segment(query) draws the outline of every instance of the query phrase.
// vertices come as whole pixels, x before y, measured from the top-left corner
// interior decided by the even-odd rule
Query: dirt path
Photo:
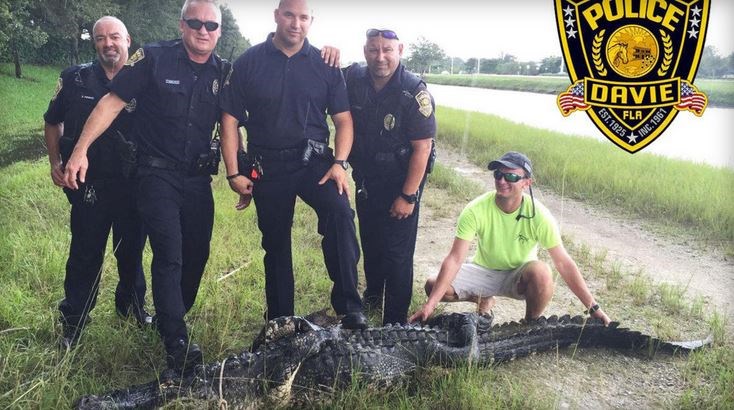
[[[708,306],[727,316],[733,315],[732,290],[734,283],[734,264],[723,257],[694,246],[691,238],[666,238],[644,229],[642,222],[631,219],[621,220],[608,213],[541,189],[533,189],[537,199],[543,202],[558,219],[562,233],[576,243],[583,243],[595,251],[607,252],[607,259],[620,262],[625,272],[637,272],[641,269],[657,283],[667,282],[687,286],[687,297],[702,296]],[[541,355],[518,361],[510,366],[499,367],[497,371],[514,375],[526,373],[529,379],[538,380],[555,394],[556,408],[625,408],[673,407],[684,386],[681,372],[685,365],[685,359],[658,356],[653,360],[628,356],[621,353],[593,349],[588,351]],[[415,259],[417,283],[423,283],[427,276],[436,274],[443,258],[449,250],[453,239],[456,217],[461,209],[457,209],[447,215],[423,205]],[[439,161],[468,178],[490,188],[491,180],[487,171],[470,163],[455,151],[441,146]],[[580,314],[583,307],[561,280],[546,314]],[[494,310],[496,322],[516,320],[524,316],[524,304],[510,299],[500,298]],[[441,304],[446,310],[459,311],[473,310],[477,305],[468,303]],[[590,280],[589,286],[593,292],[604,285]],[[608,301],[607,311],[615,321],[613,303]],[[622,320],[625,326],[636,327],[628,321]]]

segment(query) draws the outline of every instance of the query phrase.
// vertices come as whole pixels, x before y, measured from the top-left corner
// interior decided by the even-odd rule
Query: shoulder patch
[[[139,48],[133,55],[129,57],[129,58],[125,64],[127,66],[134,66],[134,64],[144,59],[145,58],[145,54],[143,48]]]
[[[421,90],[415,97],[419,107],[418,110],[424,117],[428,118],[433,112],[433,107],[432,107],[430,94],[425,90]]]
[[[63,81],[61,77],[59,77],[57,83],[54,93],[51,100],[54,101],[56,100],[61,91],[63,87]]]

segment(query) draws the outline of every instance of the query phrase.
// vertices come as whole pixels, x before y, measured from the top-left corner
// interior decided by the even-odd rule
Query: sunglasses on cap
[[[398,36],[397,36],[396,32],[395,32],[391,30],[384,30],[374,29],[375,28],[367,30],[366,35],[369,39],[370,38],[378,36],[381,36],[386,39],[393,40],[399,40]]]
[[[497,170],[494,171],[494,179],[497,180],[504,178],[505,181],[509,183],[515,183],[527,177],[523,176],[513,173],[504,173],[497,169]]]
[[[208,21],[204,22],[200,20],[196,19],[184,19],[184,21],[188,26],[190,28],[197,31],[203,26],[205,27],[206,31],[210,32],[215,31],[219,27],[219,23],[212,21]]]

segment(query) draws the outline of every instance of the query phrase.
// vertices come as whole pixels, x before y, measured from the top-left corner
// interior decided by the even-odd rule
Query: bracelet
[[[241,175],[240,173],[234,173],[236,174],[226,176],[226,179],[229,181]]]
[[[592,315],[592,314],[600,309],[600,307],[598,303],[595,303],[586,310],[584,312],[585,314]]]

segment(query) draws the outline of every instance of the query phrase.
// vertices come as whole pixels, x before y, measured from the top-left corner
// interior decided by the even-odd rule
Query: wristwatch
[[[341,166],[345,171],[349,169],[349,162],[346,160],[336,160],[335,158],[334,163],[335,164],[337,164]]]
[[[410,204],[414,204],[417,202],[418,198],[418,194],[417,192],[414,194],[410,195],[404,194],[406,193],[401,192],[400,195],[402,198]]]

